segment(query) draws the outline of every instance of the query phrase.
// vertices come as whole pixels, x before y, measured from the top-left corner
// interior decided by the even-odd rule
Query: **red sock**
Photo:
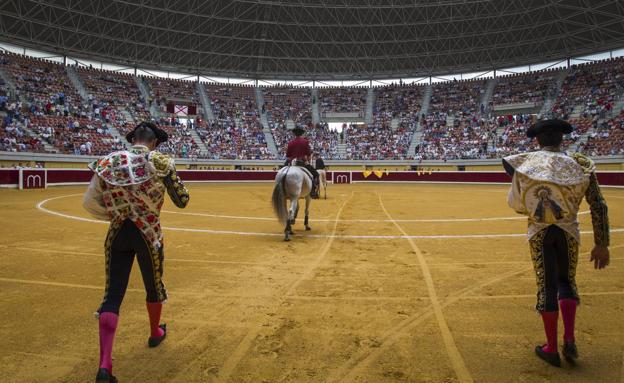
[[[563,338],[565,342],[574,342],[575,340],[574,332],[575,322],[575,318],[577,305],[577,301],[573,299],[562,299],[559,301],[564,327],[564,334]]]
[[[100,349],[100,368],[105,368],[112,374],[112,351],[115,334],[118,323],[118,315],[111,312],[104,312],[99,315],[99,327]]]
[[[548,352],[557,352],[557,337],[558,315],[558,311],[553,311],[549,312],[542,312],[541,315],[544,325],[545,332],[547,340],[547,344],[543,347],[543,351]]]
[[[162,308],[162,303],[160,302],[150,303],[152,302],[147,302],[146,304],[150,322],[151,337],[159,337],[163,335],[164,331],[159,327]]]

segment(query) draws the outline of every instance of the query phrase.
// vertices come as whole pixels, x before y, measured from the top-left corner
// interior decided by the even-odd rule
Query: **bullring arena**
[[[618,188],[603,190],[612,213],[612,266],[596,272],[588,261],[592,230],[586,204],[581,209],[582,253],[577,276],[583,304],[579,308],[578,335],[584,357],[574,369],[545,370],[530,352],[532,344],[542,335],[535,312],[534,278],[525,238],[526,218],[512,214],[506,204],[507,184],[477,184],[384,183],[378,182],[329,185],[328,198],[313,201],[311,211],[312,232],[304,232],[301,220],[295,226],[296,237],[286,244],[268,203],[273,183],[190,183],[191,204],[183,211],[166,202],[162,216],[167,251],[165,278],[170,295],[163,317],[170,327],[169,337],[156,356],[144,344],[147,321],[142,303],[144,296],[140,275],[135,269],[122,311],[122,319],[116,346],[116,374],[129,382],[394,382],[399,381],[448,382],[473,380],[479,382],[618,382],[623,380],[622,334],[624,281],[622,270],[624,251],[624,193]],[[101,297],[104,280],[102,247],[107,225],[90,218],[80,205],[85,186],[66,186],[32,190],[0,190],[3,211],[0,237],[2,304],[2,382],[82,382],[91,378],[97,359],[97,322],[92,315]]]

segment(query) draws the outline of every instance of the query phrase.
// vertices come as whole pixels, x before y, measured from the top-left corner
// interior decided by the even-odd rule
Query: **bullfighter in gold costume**
[[[503,164],[507,172],[513,179],[507,202],[516,212],[528,216],[528,239],[537,282],[537,311],[541,314],[548,343],[536,347],[535,351],[538,356],[552,365],[561,366],[561,361],[557,347],[557,330],[559,309],[561,310],[564,327],[562,354],[572,363],[578,356],[574,333],[574,323],[579,297],[575,280],[580,238],[579,224],[577,218],[580,203],[584,196],[590,206],[595,245],[590,256],[597,269],[602,269],[609,264],[609,227],[606,202],[602,196],[597,180],[593,161],[580,153],[566,154],[560,149],[564,134],[572,132],[572,125],[562,120],[539,121],[528,129],[527,134],[530,138],[536,137],[540,147],[539,151],[504,157]]]

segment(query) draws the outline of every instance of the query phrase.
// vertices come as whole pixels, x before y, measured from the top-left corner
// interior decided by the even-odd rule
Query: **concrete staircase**
[[[619,114],[622,109],[624,109],[624,94],[620,95],[618,100],[616,101],[612,110],[613,110],[613,115],[616,116]]]
[[[211,121],[215,120],[213,111],[211,105],[210,100],[205,90],[205,88],[201,82],[197,82],[197,91],[200,97],[200,101],[202,106],[203,115],[206,120]]]
[[[391,128],[392,130],[396,130],[399,126],[400,122],[400,119],[397,117],[393,117],[391,121]]]
[[[577,152],[579,148],[580,145],[586,143],[588,138],[591,134],[595,132],[595,130],[592,125],[583,135],[582,134],[576,142],[568,147],[567,151],[570,152]],[[599,125],[605,120],[599,120],[597,125]]]
[[[553,85],[549,90],[546,98],[539,113],[544,117],[548,117],[557,98],[559,94],[564,81],[570,69],[562,69],[557,76]]]
[[[569,119],[579,118],[583,110],[584,105],[576,105],[573,109],[569,116]]]
[[[347,144],[343,143],[339,143],[337,146],[338,154],[339,158],[342,159],[346,159],[347,150],[346,152],[346,150]]]
[[[207,155],[208,153],[208,149],[206,145],[201,139],[201,138],[195,129],[194,128],[189,130],[192,138],[197,145],[198,145],[200,153],[200,155]]]
[[[373,114],[375,99],[375,93],[374,88],[370,87],[369,86],[368,90],[366,102],[365,121],[366,124],[372,124],[373,120]]]
[[[277,158],[279,157],[279,152],[272,133],[270,129],[267,115],[266,111],[262,114],[262,105],[264,105],[264,97],[262,89],[263,88],[257,87],[255,89],[256,101],[257,107],[260,114],[260,122],[262,126],[264,135],[268,150],[272,154]]]
[[[423,132],[423,127],[421,126],[420,117],[417,122],[416,129],[412,137],[408,150],[407,155],[410,156],[414,156],[416,148],[422,140]],[[422,116],[424,113],[425,117],[428,113],[428,110],[430,106],[430,102],[432,94],[432,89],[431,85],[427,85],[424,92],[423,97],[420,103],[421,107],[420,115]]]
[[[269,125],[263,125],[263,132],[267,146],[267,148],[271,154],[273,154],[277,159],[279,156],[279,152],[277,147],[272,133],[268,126]]]
[[[109,129],[112,136],[122,142],[125,148],[129,149],[131,145],[127,141],[125,137],[121,135],[117,128],[113,125],[111,124],[106,126],[109,128]],[[129,121],[128,118],[126,121],[130,122]],[[134,121],[134,119],[131,120]]]
[[[286,128],[290,130],[294,129],[296,125],[293,119],[287,119],[286,122]]]
[[[58,153],[58,149],[41,137],[35,132],[29,128],[24,124],[18,120],[14,120],[14,122],[30,136],[39,138],[44,147],[44,150],[47,152],[54,153]]]
[[[65,68],[71,83],[78,92],[83,102],[88,102],[89,98],[89,95],[82,81],[76,71],[74,67],[70,66],[66,66]]]
[[[268,119],[266,111],[263,114],[262,109],[262,105],[264,105],[264,97],[262,88],[258,87],[256,87],[255,91],[256,101],[258,112],[260,115],[260,120],[263,127],[268,127],[269,125]]]
[[[311,108],[312,108],[311,113],[312,111],[312,121],[314,125],[318,124],[321,120],[320,115],[319,104],[318,91],[316,88],[312,88],[311,93],[312,100],[316,100],[316,102],[313,102]]]
[[[484,105],[484,109],[486,116],[490,111],[490,103],[492,99],[494,91],[495,88],[498,82],[498,78],[493,78],[489,80],[488,80],[486,85],[486,89],[480,100],[479,108],[482,105]]]
[[[150,99],[150,93],[147,86],[143,80],[138,76],[134,76],[135,81],[146,104],[146,107],[149,103],[149,111],[152,117],[157,118],[160,114],[156,106],[152,101],[151,105],[149,101]]]
[[[9,90],[10,95],[15,95],[16,93],[16,88],[11,75],[5,71],[1,66],[0,69],[0,77],[7,86]]]
[[[134,117],[126,108],[121,108],[117,110],[119,110],[120,114],[122,114],[126,122],[134,124],[136,121]]]

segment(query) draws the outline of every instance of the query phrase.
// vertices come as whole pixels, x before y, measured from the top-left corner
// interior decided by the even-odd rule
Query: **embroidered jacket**
[[[124,220],[129,219],[141,230],[145,239],[157,249],[161,248],[163,236],[160,224],[160,211],[163,204],[166,191],[175,205],[180,208],[184,208],[189,200],[189,194],[176,172],[173,159],[159,152],[149,151],[146,146],[135,145],[128,151],[118,151],[103,157],[88,166],[95,172],[84,198],[83,205],[95,218],[111,221],[111,226],[119,227]]]
[[[542,230],[553,224],[569,233],[580,242],[580,234],[577,216],[580,205],[584,196],[590,206],[595,244],[609,246],[609,227],[606,202],[602,196],[595,173],[595,166],[592,160],[582,154],[576,153],[570,155],[557,151],[541,150],[539,151],[515,155],[504,158],[503,163],[507,172],[513,177],[512,184],[508,197],[508,205],[517,212],[528,216],[528,235],[529,239]]]

